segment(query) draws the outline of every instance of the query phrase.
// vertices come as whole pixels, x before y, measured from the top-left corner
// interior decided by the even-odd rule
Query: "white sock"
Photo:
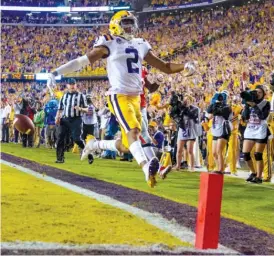
[[[140,141],[136,141],[134,142],[130,145],[129,149],[131,153],[136,160],[139,165],[143,162],[146,161],[148,161],[143,149],[141,145],[141,142]]]
[[[118,151],[115,145],[116,144],[116,140],[100,140],[102,141],[98,141],[94,142],[94,147],[96,147],[96,149],[107,150],[115,151],[118,152]]]
[[[150,146],[148,147],[143,147],[144,152],[146,156],[148,159],[148,160],[152,160],[151,159],[156,157],[155,153],[153,149],[154,148]]]
[[[145,153],[145,154],[149,161],[153,158],[156,158],[155,151],[154,153],[153,147],[149,146],[151,147],[143,147],[143,149]],[[162,165],[159,161],[159,166],[158,173],[161,169]]]

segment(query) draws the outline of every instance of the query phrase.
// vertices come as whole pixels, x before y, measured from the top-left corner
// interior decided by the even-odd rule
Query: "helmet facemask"
[[[137,33],[138,29],[137,19],[133,16],[134,17],[126,17],[121,19],[120,24],[121,29],[122,28],[123,32],[124,33],[120,34],[128,40],[132,39],[135,34]]]

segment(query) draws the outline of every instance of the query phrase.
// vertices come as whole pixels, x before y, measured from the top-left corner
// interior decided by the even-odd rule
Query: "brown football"
[[[20,114],[16,114],[13,123],[13,125],[19,132],[24,134],[33,135],[34,133],[35,128],[34,125],[32,121],[28,116]]]

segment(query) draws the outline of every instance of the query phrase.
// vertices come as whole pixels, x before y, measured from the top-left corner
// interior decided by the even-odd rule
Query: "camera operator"
[[[94,136],[94,132],[95,124],[98,122],[97,119],[96,109],[92,102],[91,97],[91,95],[87,95],[86,97],[87,103],[88,106],[86,110],[83,110],[83,114],[82,118],[83,122],[83,128],[82,139],[85,141],[87,137],[87,135],[91,135]]]
[[[207,110],[209,114],[209,120],[213,117],[213,121],[211,131],[212,131],[213,139],[212,149],[214,158],[218,169],[213,173],[220,174],[224,174],[224,157],[223,153],[225,148],[227,145],[231,132],[232,124],[231,125],[232,112],[231,107],[227,104],[228,92],[224,91],[220,93],[216,93],[212,99],[211,103]]]
[[[267,118],[270,112],[270,102],[264,99],[265,95],[265,91],[264,86],[258,85],[254,91],[246,91],[241,93],[241,96],[244,100],[246,105],[242,113],[242,119],[247,122],[247,126],[244,133],[244,138],[243,149],[244,159],[252,172],[246,181],[261,184],[263,179],[261,179],[264,166],[263,159],[263,152],[267,143],[268,139],[269,131],[267,122]],[[257,173],[256,173],[250,154],[250,153],[255,145],[255,152],[254,154],[256,162],[256,167]]]
[[[197,125],[199,125],[200,120],[199,113],[199,108],[193,105],[192,102],[195,100],[189,95],[185,95],[182,101],[180,101],[177,95],[173,94],[171,101],[171,116],[177,123],[179,127],[178,134],[177,143],[176,166],[176,170],[179,170],[181,167],[182,156],[185,144],[186,145],[188,154],[189,154],[190,168],[191,171],[194,171],[194,154],[193,147],[197,136],[199,136],[198,132]],[[176,105],[173,104],[177,101]]]

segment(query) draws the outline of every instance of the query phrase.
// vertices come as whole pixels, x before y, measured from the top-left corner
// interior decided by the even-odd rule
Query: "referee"
[[[58,109],[56,117],[56,124],[61,126],[59,128],[59,133],[57,141],[57,151],[56,149],[57,158],[56,163],[64,163],[65,139],[68,134],[71,134],[73,141],[81,148],[79,149],[84,149],[85,145],[83,140],[81,139],[82,127],[82,113],[87,111],[87,107],[86,97],[82,93],[78,92],[77,88],[76,79],[70,78],[67,82],[67,87],[68,91],[64,94],[59,103]]]

